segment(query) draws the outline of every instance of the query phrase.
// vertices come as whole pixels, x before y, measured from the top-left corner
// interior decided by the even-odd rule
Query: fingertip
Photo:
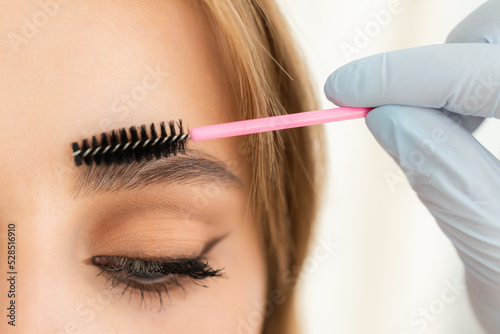
[[[339,69],[330,74],[330,75],[327,79],[324,86],[324,92],[328,100],[333,103],[339,106],[343,106],[338,98],[343,86],[339,84],[340,69]]]
[[[387,63],[385,54],[378,54],[357,60],[351,62],[341,67],[332,73],[327,79],[324,87],[324,91],[328,100],[339,106],[362,107],[371,107],[389,103],[379,103],[385,97],[381,95],[386,87],[386,70]]]
[[[328,77],[324,85],[324,93],[328,100],[334,103],[335,103],[333,94],[330,93],[334,91],[334,90],[332,86],[333,76],[335,75],[335,71],[328,76]]]
[[[339,106],[362,107],[371,107],[363,105],[362,93],[356,73],[356,61],[343,66],[332,73],[327,80],[324,87],[325,94],[328,100]]]

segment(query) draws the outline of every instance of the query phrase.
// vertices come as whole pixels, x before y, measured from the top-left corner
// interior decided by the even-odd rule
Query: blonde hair
[[[252,190],[252,202],[266,249],[268,280],[268,293],[279,291],[287,297],[283,304],[274,305],[273,313],[266,316],[263,333],[294,333],[297,329],[294,311],[294,289],[298,273],[307,253],[310,236],[318,205],[318,195],[321,191],[323,158],[321,127],[307,127],[273,133],[266,133],[250,136],[245,153],[252,168],[253,177]],[[274,0],[200,0],[203,10],[208,17],[217,36],[220,45],[242,119],[256,118],[311,110],[315,110],[318,106],[308,74],[291,36],[287,23]]]

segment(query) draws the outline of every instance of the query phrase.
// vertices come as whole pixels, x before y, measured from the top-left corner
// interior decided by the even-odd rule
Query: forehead
[[[72,167],[70,143],[108,130],[148,123],[181,119],[190,127],[232,120],[234,116],[232,96],[217,42],[196,1],[177,0],[145,1],[128,0],[116,1],[87,1],[72,0],[51,9],[43,8],[37,1],[21,4],[6,2],[0,5],[0,20],[5,23],[0,29],[1,34],[8,37],[0,42],[0,106],[0,150],[10,156],[10,163],[0,165],[0,172],[11,173],[33,171],[54,170],[54,164]],[[201,148],[224,160],[222,146],[214,142],[209,145],[200,143]],[[27,34],[31,26],[35,31],[31,34]]]

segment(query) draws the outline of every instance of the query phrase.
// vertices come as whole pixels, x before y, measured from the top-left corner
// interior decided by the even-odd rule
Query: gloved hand
[[[349,63],[331,74],[325,85],[325,93],[330,100],[339,106],[370,107],[382,106],[371,111],[366,118],[366,124],[378,142],[402,168],[420,199],[432,214],[441,228],[456,248],[465,268],[469,296],[476,315],[487,332],[493,334],[500,334],[500,162],[470,134],[485,117],[500,118],[500,0],[489,0],[457,26],[448,37],[447,44],[427,46],[380,54]]]

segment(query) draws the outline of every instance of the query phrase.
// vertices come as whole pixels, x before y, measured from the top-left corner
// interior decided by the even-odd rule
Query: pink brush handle
[[[257,119],[232,122],[199,127],[189,130],[190,140],[197,141],[229,137],[251,134],[270,131],[301,127],[318,124],[361,118],[365,117],[372,108],[341,107],[330,109],[290,114]]]

